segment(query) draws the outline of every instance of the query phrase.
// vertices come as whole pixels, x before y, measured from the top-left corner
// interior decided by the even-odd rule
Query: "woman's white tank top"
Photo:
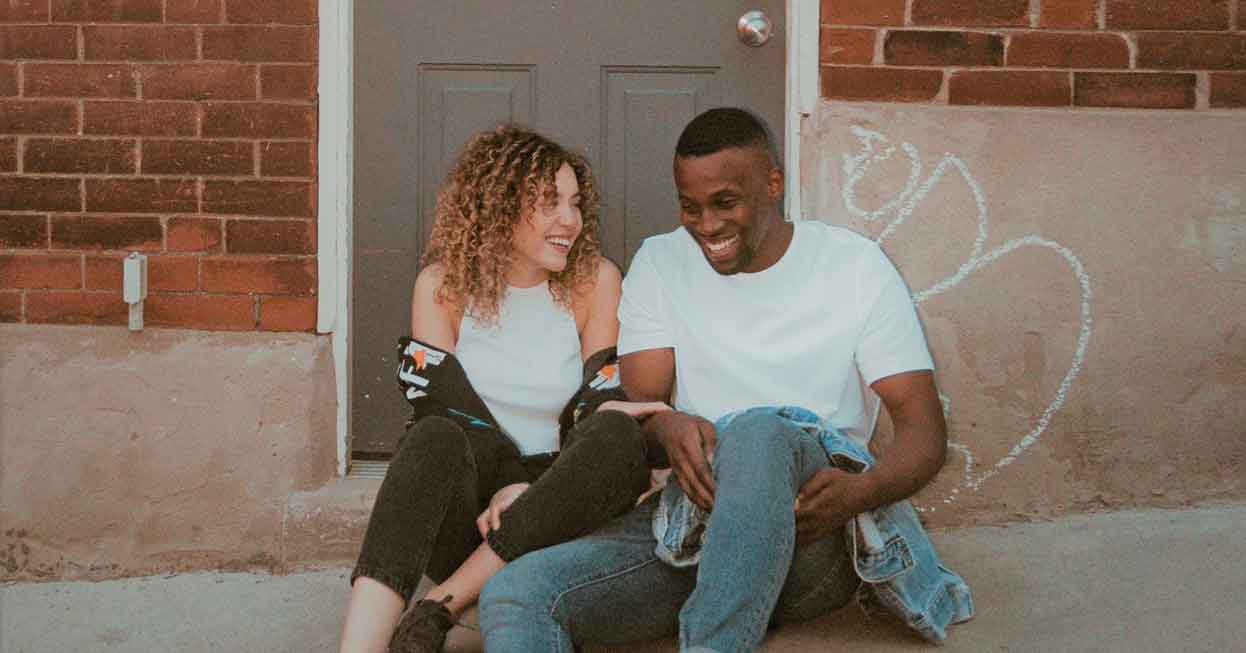
[[[573,313],[555,303],[547,282],[528,288],[508,287],[499,309],[499,319],[494,326],[482,326],[465,311],[460,326],[455,354],[462,365],[470,382],[505,432],[516,442],[524,456],[558,450],[558,418],[562,409],[581,384],[582,365],[580,341]]]

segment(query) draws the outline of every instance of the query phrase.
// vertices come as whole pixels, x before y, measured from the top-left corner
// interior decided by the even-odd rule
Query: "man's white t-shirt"
[[[714,421],[731,411],[759,406],[795,405],[810,409],[847,436],[864,445],[874,430],[880,402],[868,384],[901,372],[934,368],[907,286],[876,243],[848,230],[813,221],[796,222],[791,245],[778,262],[762,272],[721,275],[712,269],[694,240],[683,228],[646,239],[634,258],[622,286],[618,354],[673,347],[676,367],[675,408]]]

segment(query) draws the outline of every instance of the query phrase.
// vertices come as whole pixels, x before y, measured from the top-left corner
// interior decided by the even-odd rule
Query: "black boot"
[[[415,603],[403,616],[389,644],[389,653],[443,653],[447,632],[453,627],[454,621],[447,607],[453,597],[447,597],[441,601],[421,600]]]

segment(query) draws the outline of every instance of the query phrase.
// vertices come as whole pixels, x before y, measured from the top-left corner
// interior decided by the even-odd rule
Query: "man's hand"
[[[499,489],[492,497],[489,505],[480,515],[476,521],[477,526],[482,538],[486,537],[488,532],[500,528],[501,513],[507,510],[513,503],[531,484],[525,483],[515,483]]]
[[[829,467],[817,471],[801,488],[796,499],[795,512],[798,544],[806,544],[840,532],[845,524],[856,515],[868,509],[868,497],[873,493],[867,474],[856,474]]]
[[[712,457],[716,441],[716,434],[713,424],[703,418],[676,411],[665,411],[654,414],[644,422],[644,429],[654,434],[665,450],[675,477],[686,495],[697,505],[707,511],[712,508],[715,486],[711,468]]]

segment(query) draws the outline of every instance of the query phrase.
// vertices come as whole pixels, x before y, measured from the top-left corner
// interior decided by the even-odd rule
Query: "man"
[[[654,447],[664,450],[676,481],[690,500],[710,513],[698,567],[674,567],[657,558],[652,523],[656,497],[592,535],[517,559],[486,590],[480,607],[488,651],[570,651],[573,642],[619,643],[679,634],[681,650],[755,651],[771,622],[811,619],[847,603],[859,583],[842,533],[855,515],[907,498],[931,480],[945,459],[946,429],[933,378],[931,360],[906,286],[876,244],[849,231],[814,222],[785,223],[779,209],[785,182],[765,127],[756,117],[740,109],[714,109],[695,118],[680,136],[673,165],[683,228],[645,240],[626,277],[619,312],[622,383],[630,399],[669,401],[675,410],[649,416],[642,424]],[[772,411],[751,411],[718,433],[713,422],[734,411],[761,406],[800,406],[863,446],[873,431],[880,400],[894,423],[895,438],[882,458],[862,474],[831,468],[818,438]]]

